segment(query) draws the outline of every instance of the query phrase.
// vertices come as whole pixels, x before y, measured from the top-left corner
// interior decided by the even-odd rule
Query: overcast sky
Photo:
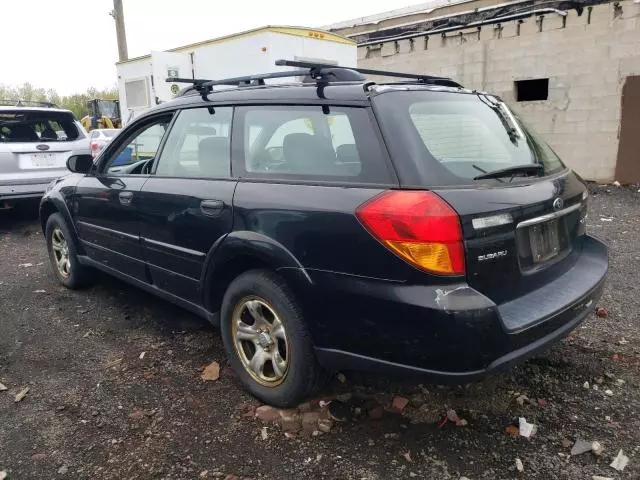
[[[90,85],[100,88],[116,84],[117,47],[114,22],[109,13],[113,6],[113,0],[0,0],[3,46],[0,52],[0,84],[16,85],[29,81],[36,87],[54,88],[62,95],[86,90]],[[153,50],[163,50],[269,24],[318,27],[323,25],[425,2],[425,0],[306,0],[123,0],[129,53],[130,57],[144,55]]]

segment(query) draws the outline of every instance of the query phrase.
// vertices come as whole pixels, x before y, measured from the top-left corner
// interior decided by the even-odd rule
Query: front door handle
[[[220,200],[202,200],[200,204],[200,208],[203,214],[210,216],[215,216],[219,215],[222,211],[224,207],[224,202]]]
[[[122,205],[127,206],[131,205],[133,198],[133,192],[130,192],[126,191],[124,192],[120,192],[118,196],[119,200]]]

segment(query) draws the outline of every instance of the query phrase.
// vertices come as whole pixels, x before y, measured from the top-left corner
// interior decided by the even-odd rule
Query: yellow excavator
[[[121,128],[122,124],[120,112],[119,100],[91,99],[87,104],[89,110],[89,114],[81,119],[81,122],[84,128],[88,131],[95,129],[106,129]]]

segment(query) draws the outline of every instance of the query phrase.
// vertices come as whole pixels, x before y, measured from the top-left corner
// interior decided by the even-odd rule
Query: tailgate
[[[0,110],[0,181],[4,183],[32,181],[54,178],[67,173],[66,162],[70,155],[89,153],[88,140],[70,112],[48,109],[25,108],[21,109],[5,109]]]
[[[531,182],[490,188],[458,189],[439,189],[435,191],[460,214],[465,241],[467,281],[470,285],[499,305],[536,290],[547,284],[570,269],[580,254],[585,236],[586,198],[586,187],[573,172],[566,172],[558,176],[536,179]]]
[[[54,178],[68,173],[66,166],[66,161],[72,153],[76,153],[73,148],[76,142],[67,142],[56,144],[43,142],[34,144],[0,144],[0,181],[3,183],[15,181],[22,181]],[[49,148],[41,150],[37,149],[38,146]],[[77,150],[84,150],[76,148],[77,153],[86,153]]]

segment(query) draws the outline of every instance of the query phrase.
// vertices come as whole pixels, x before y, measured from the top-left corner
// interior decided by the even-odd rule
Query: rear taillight
[[[360,221],[373,236],[407,262],[425,271],[442,275],[463,275],[465,271],[463,238],[459,217],[449,204],[433,192],[423,191],[389,191],[375,197],[358,207],[356,214]]]
[[[94,157],[98,154],[100,150],[100,146],[95,142],[91,142],[90,146],[91,150],[91,153]]]

